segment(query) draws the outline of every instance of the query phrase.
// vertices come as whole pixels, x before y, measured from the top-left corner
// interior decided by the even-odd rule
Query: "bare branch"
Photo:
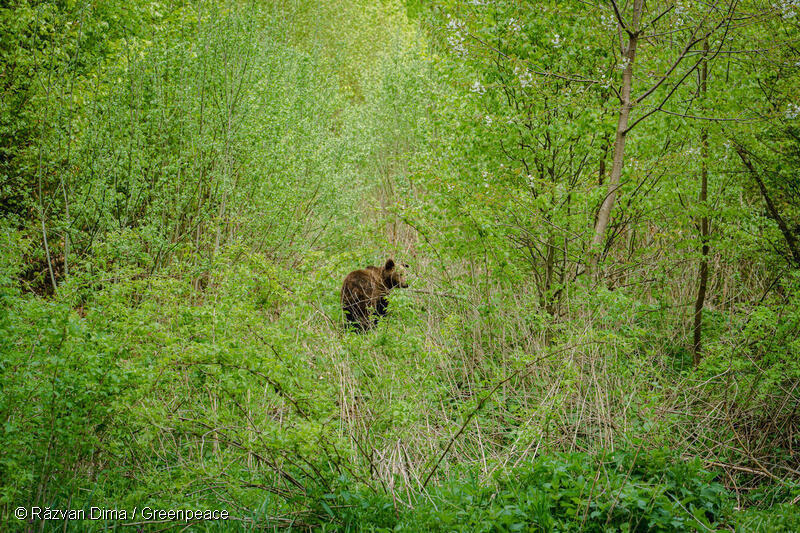
[[[662,108],[657,108],[656,111],[671,115],[685,118],[715,122],[734,122],[743,123],[760,122],[766,119],[761,118],[749,118],[727,117],[711,117],[694,115],[670,111]]]
[[[600,83],[600,80],[564,75],[546,71],[542,71],[530,68],[527,60],[516,58],[520,61],[525,64],[529,71],[534,74],[545,77],[551,77],[581,83]],[[465,34],[488,49],[493,51],[504,58],[510,60],[512,58],[497,48],[489,44],[480,38],[469,32],[465,32]]]
[[[688,54],[690,48],[695,44],[707,38],[715,32],[727,21],[729,27],[731,18],[735,9],[736,2],[732,2],[727,17],[711,30],[701,37],[696,38],[694,32],[690,41],[667,73],[654,85],[642,95],[634,101],[638,104],[655,91],[669,76]],[[684,74],[673,86],[669,92],[662,100],[660,104],[636,120],[627,128],[626,133],[633,129],[640,122],[654,113],[660,111],[670,114],[677,114],[673,112],[666,111],[662,108],[675,92],[679,88],[692,72],[696,70],[704,60],[706,56],[701,56]],[[725,40],[724,35],[711,59],[715,58],[721,49]],[[727,35],[728,28],[726,27],[725,35]]]
[[[628,27],[622,17],[615,0],[610,0],[613,7],[614,12],[620,26],[631,36],[633,35],[632,31],[628,29]]]
[[[662,17],[674,9],[675,5],[670,5],[670,6],[650,21],[645,25],[644,25],[640,31],[644,32],[648,27],[652,26]]]
[[[743,163],[753,177],[765,202],[769,216],[776,222],[788,246],[795,264],[800,266],[800,247],[794,235],[781,216],[773,202],[759,174],[750,161],[745,150],[742,146],[737,144],[735,149]]]

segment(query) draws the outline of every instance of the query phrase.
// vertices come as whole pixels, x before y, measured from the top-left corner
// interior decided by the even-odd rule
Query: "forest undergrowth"
[[[765,46],[770,59],[739,58],[725,65],[709,55],[723,27],[734,48],[778,28],[790,43],[797,36],[797,20],[758,2],[716,2],[713,12],[675,4],[660,16],[642,1],[563,7],[545,1],[540,10],[501,2],[13,2],[0,10],[3,31],[0,187],[0,509],[5,531],[800,531],[800,257],[793,257],[800,231],[798,123],[781,98],[799,85],[797,49]],[[674,79],[652,90],[657,97],[676,98],[688,109],[679,116],[663,112],[631,131],[624,167],[617,169],[614,138],[630,58],[613,48],[647,15],[656,43],[663,30],[701,59],[685,78],[678,61]],[[344,327],[339,292],[346,273],[391,257],[408,264],[408,286],[390,293],[390,313],[364,334]],[[16,508],[127,510],[99,520],[18,520]],[[228,521],[146,520],[130,511],[152,509],[228,509]],[[642,44],[638,60],[672,76],[670,50]],[[762,110],[766,119],[731,122],[692,119]],[[610,195],[619,195],[600,241],[592,245]],[[758,67],[752,84],[731,82]],[[589,72],[603,81],[553,72]],[[760,101],[754,83],[772,84]],[[632,123],[649,111],[632,108]]]

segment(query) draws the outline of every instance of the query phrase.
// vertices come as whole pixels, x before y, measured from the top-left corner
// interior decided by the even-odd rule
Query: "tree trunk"
[[[639,35],[639,25],[643,8],[643,0],[634,0],[631,26],[628,32],[628,44],[623,54],[624,66],[622,81],[621,100],[621,105],[616,132],[612,167],[608,184],[608,192],[601,205],[597,218],[590,250],[591,256],[591,271],[595,270],[601,254],[601,249],[613,206],[615,202],[620,181],[623,165],[625,144],[632,102],[631,95],[634,63]]]
[[[788,226],[781,216],[769,195],[767,190],[760,176],[751,163],[745,151],[741,146],[737,146],[736,150],[742,161],[753,177],[757,184],[761,194],[766,204],[768,216],[774,220],[778,225],[780,230],[784,237],[791,253],[793,261],[796,266],[800,266],[800,247],[797,240]]]
[[[699,203],[704,211],[700,221],[700,231],[702,246],[699,270],[699,283],[697,297],[694,310],[693,362],[696,368],[700,363],[702,346],[702,316],[707,287],[709,246],[708,242],[709,222],[706,210],[707,202],[708,162],[708,128],[704,125],[701,130],[701,188],[699,196]],[[704,59],[700,73],[700,90],[704,101],[707,91],[707,59]],[[707,38],[704,43],[704,56],[708,55],[708,43]]]
[[[598,178],[598,185],[602,187],[606,172],[606,162],[608,150],[608,146],[606,143],[603,148],[603,152],[600,161],[599,165]]]

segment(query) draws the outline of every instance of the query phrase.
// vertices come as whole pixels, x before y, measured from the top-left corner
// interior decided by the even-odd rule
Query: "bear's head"
[[[397,287],[405,288],[409,286],[406,281],[406,268],[408,268],[408,264],[396,264],[392,258],[388,258],[381,271],[383,282],[386,288],[391,289]]]

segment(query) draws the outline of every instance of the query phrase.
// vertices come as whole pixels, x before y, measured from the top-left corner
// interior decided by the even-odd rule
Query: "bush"
[[[386,496],[364,491],[343,490],[335,495],[327,494],[318,501],[319,514],[341,523],[342,530],[463,531],[488,532],[511,531],[692,531],[727,526],[731,518],[732,505],[725,489],[715,481],[715,475],[703,469],[698,461],[681,461],[669,452],[657,450],[651,452],[619,451],[606,455],[590,455],[583,453],[564,453],[545,456],[496,476],[491,483],[482,483],[479,472],[470,471],[435,488],[427,498],[420,493],[413,497],[413,509],[408,509]]]

